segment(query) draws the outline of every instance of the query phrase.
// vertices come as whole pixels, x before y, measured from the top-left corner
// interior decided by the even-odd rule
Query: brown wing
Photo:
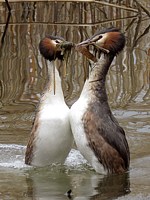
[[[121,128],[111,115],[111,112],[108,116],[108,112],[107,114],[96,112],[92,112],[92,110],[89,110],[84,114],[83,119],[84,127],[87,138],[88,139],[90,148],[91,148],[101,164],[102,164],[107,171],[113,173],[121,173],[127,170],[129,165],[129,150],[128,146],[123,129]]]
[[[28,141],[26,150],[25,155],[25,164],[31,165],[31,164],[33,157],[33,149],[34,145],[35,137],[38,127],[38,121],[39,120],[35,119],[31,132],[30,137],[29,135],[29,140]]]

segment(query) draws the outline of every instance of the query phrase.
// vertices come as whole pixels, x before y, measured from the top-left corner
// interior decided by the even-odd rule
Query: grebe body
[[[70,125],[69,118],[69,109],[65,102],[63,93],[61,85],[61,79],[58,71],[55,65],[54,60],[55,58],[62,59],[63,55],[61,54],[61,50],[57,51],[57,44],[63,42],[60,38],[51,37],[49,38],[44,38],[40,43],[40,51],[43,56],[50,61],[48,64],[48,81],[44,92],[40,100],[38,110],[36,115],[27,147],[25,157],[25,163],[29,165],[38,166],[46,166],[55,163],[63,164],[67,156],[71,149],[73,142],[73,138]],[[54,85],[56,81],[55,92],[54,91]],[[53,71],[56,73],[54,77]]]
[[[70,115],[70,121],[72,130],[77,147],[82,154],[98,173],[122,173],[128,170],[130,157],[128,144],[125,135],[124,131],[119,125],[117,121],[114,117],[111,111],[108,103],[105,85],[106,76],[109,68],[114,57],[118,53],[123,49],[125,41],[124,35],[120,33],[120,31],[116,29],[108,29],[95,35],[90,39],[78,45],[87,46],[91,44],[96,44],[97,48],[105,49],[109,51],[107,53],[100,50],[101,54],[100,58],[96,61],[92,67],[92,70],[89,76],[85,83],[79,99],[75,102],[71,108]]]

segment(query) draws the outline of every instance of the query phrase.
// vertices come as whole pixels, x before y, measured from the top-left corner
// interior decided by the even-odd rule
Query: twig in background
[[[9,11],[10,12],[11,12],[11,8],[9,4],[8,0],[5,0],[7,7]]]
[[[142,5],[136,0],[135,1],[138,5],[139,6],[143,9],[146,14],[150,17],[150,12]]]
[[[3,45],[5,37],[8,27],[10,19],[11,13],[12,12],[9,12],[7,18],[6,24],[5,27],[1,40],[1,44]]]

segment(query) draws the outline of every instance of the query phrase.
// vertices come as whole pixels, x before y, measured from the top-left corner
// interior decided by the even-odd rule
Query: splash
[[[27,146],[12,144],[0,144],[0,153],[1,157],[0,162],[0,167],[10,168],[19,169],[23,169],[30,168],[30,166],[27,166],[24,162],[24,158],[26,147]],[[88,166],[87,162],[83,157],[78,150],[72,149],[69,154],[64,164],[64,166],[68,168],[69,169],[74,169],[72,168],[79,169],[83,169],[86,165]]]
[[[78,165],[87,164],[87,162],[84,158],[80,153],[78,150],[72,149],[69,154],[65,162],[66,165],[70,166],[74,166]]]
[[[0,144],[0,153],[1,157],[0,162],[0,167],[15,168],[19,169],[24,168],[27,166],[24,163],[24,158],[25,146],[13,144]]]

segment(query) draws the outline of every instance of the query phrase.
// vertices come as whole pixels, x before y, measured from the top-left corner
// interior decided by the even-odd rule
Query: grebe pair
[[[60,103],[65,110],[67,120],[61,119],[68,122],[62,128],[69,127],[69,120],[70,122],[71,128],[77,148],[85,158],[93,167],[98,173],[102,173],[106,171],[109,173],[122,173],[128,170],[129,167],[130,157],[129,149],[124,130],[119,125],[117,121],[114,117],[111,111],[108,103],[105,85],[106,76],[110,66],[114,58],[123,48],[125,44],[125,37],[118,29],[112,28],[96,34],[89,39],[76,45],[76,50],[78,50],[89,58],[95,62],[89,77],[86,81],[79,99],[74,103],[70,110],[70,115],[68,109],[65,105],[61,87],[61,84],[57,86],[61,95],[61,101],[57,101],[57,97],[47,91],[42,98],[41,105],[32,130],[31,138],[28,144],[26,154],[26,164],[37,165],[43,165],[46,159],[48,164],[52,161],[51,157],[54,159],[53,163],[58,156],[64,157],[61,160],[63,162],[65,158],[62,153],[63,148],[65,149],[68,143],[68,153],[72,144],[70,128],[63,136],[61,127],[57,132],[58,136],[53,134],[53,132],[58,125],[58,120],[59,114],[55,115],[55,121],[52,115],[57,113],[55,112],[50,113],[42,109],[46,107],[53,107],[53,103],[57,107]],[[101,56],[97,59],[87,48],[89,45],[93,45],[97,47]],[[44,44],[41,52],[43,56],[51,61],[48,54],[53,51],[50,45],[46,46],[49,51],[45,51],[45,46]],[[62,141],[62,136],[66,139],[66,143],[62,143],[61,148],[60,148],[58,140]],[[57,47],[56,42],[57,41],[50,37],[50,41],[54,44],[53,47]],[[59,58],[55,50],[55,58]],[[47,124],[45,121],[45,116],[47,116]],[[50,140],[54,140],[51,145]],[[60,77],[59,76],[58,81],[60,83]],[[59,48],[59,56],[61,54]],[[58,158],[56,161],[61,161]],[[51,85],[52,81],[48,84]],[[51,126],[53,127],[51,132]],[[53,149],[54,145],[56,149]],[[50,97],[51,101],[48,100]],[[53,126],[51,124],[54,122]]]

